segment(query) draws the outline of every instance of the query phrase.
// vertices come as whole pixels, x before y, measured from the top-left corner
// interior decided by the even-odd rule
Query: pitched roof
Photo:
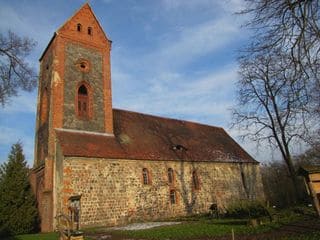
[[[160,117],[122,110],[113,109],[114,127],[114,136],[112,135],[57,129],[56,134],[64,156],[90,157],[116,159],[165,160],[204,161],[221,162],[245,162],[258,163],[231,138],[222,128],[205,125],[197,123]]]

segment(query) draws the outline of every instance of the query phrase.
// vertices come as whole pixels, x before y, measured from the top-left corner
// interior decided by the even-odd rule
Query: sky
[[[265,147],[258,150],[254,142],[241,142],[239,138],[240,132],[236,129],[231,129],[231,107],[236,105],[236,87],[238,66],[236,61],[238,50],[250,40],[250,32],[240,26],[246,21],[243,16],[233,14],[244,7],[244,0],[120,0],[91,0],[89,3],[106,34],[112,41],[111,64],[113,107],[165,117],[187,120],[222,127],[242,146],[254,157],[259,161],[265,161],[274,158],[276,153],[272,152]],[[37,46],[27,60],[29,64],[39,71],[39,64],[38,60],[56,30],[86,2],[82,0],[57,0],[53,1],[41,0],[0,0],[0,32],[3,34],[10,29],[20,36],[27,36],[37,41]],[[0,163],[6,161],[12,144],[18,141],[22,142],[29,167],[33,164],[34,141],[37,89],[30,93],[20,92],[18,97],[13,97],[8,105],[0,108]]]

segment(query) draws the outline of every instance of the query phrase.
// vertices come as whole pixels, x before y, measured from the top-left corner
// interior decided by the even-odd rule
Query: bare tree
[[[308,134],[308,130],[312,129],[312,121],[303,109],[308,101],[308,97],[306,89],[300,80],[304,75],[302,74],[298,75],[290,69],[290,64],[292,64],[290,56],[279,51],[275,51],[268,54],[259,55],[255,55],[250,58],[246,57],[240,59],[240,79],[238,83],[238,105],[233,110],[233,126],[236,126],[243,130],[247,130],[243,136],[259,143],[264,142],[268,142],[275,146],[279,149],[288,169],[289,174],[295,187],[298,182],[292,160],[292,144],[296,140],[305,138]]]
[[[250,20],[247,23],[247,27],[254,29],[255,34],[246,50],[247,55],[258,54],[265,54],[276,49],[280,49],[288,54],[290,58],[290,69],[299,76],[304,75],[300,80],[307,91],[308,101],[304,109],[317,114],[320,116],[320,65],[320,15],[319,0],[246,0],[247,8],[239,13],[248,15]]]
[[[28,64],[25,59],[30,53],[35,46],[35,42],[28,38],[21,38],[14,33],[9,30],[6,36],[0,33],[0,102],[3,107],[8,101],[11,96],[16,96],[19,90],[31,91],[35,88],[36,84],[37,77],[35,71]]]

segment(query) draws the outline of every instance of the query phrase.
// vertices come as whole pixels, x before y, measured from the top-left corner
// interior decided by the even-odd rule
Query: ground
[[[136,223],[121,227],[105,227],[82,229],[85,233],[85,240],[179,240],[185,239],[190,240],[231,240],[234,233],[234,240],[320,240],[320,218],[316,216],[315,212],[311,207],[301,206],[296,206],[290,208],[271,212],[272,222],[269,217],[263,217],[260,219],[262,224],[254,227],[248,224],[248,219],[215,218],[211,215],[193,216],[184,217],[177,219],[173,219],[169,222],[158,222]],[[15,236],[6,239],[15,240],[58,240],[58,233],[49,233],[47,234],[31,234]]]
[[[250,234],[243,233],[239,234],[235,233],[235,239],[240,240],[246,240],[289,239],[299,239],[303,240],[308,239],[314,239],[312,240],[320,239],[320,219],[312,217],[307,217],[302,220],[286,224],[278,228],[274,229],[270,231]],[[138,240],[146,239],[176,239],[175,237],[171,238],[170,236],[167,238],[165,236],[159,237],[157,233],[157,229],[161,228],[164,233],[168,227],[162,227],[157,223],[141,223],[139,224],[134,224],[121,228],[111,228],[101,229],[95,232],[87,232],[87,236],[91,239],[98,240],[125,240],[140,239]],[[194,240],[229,240],[232,236],[231,231],[230,234],[222,236],[212,236],[208,237],[204,236],[187,238]],[[145,237],[139,237],[139,234],[135,236],[132,232],[150,228],[152,226],[157,228],[153,228],[154,236],[146,234]],[[161,225],[170,225],[174,223],[165,222]],[[185,225],[184,221],[181,226]],[[177,238],[184,239],[183,237],[179,237]]]

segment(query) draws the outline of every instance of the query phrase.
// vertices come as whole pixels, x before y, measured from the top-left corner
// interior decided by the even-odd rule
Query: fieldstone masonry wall
[[[263,199],[264,197],[258,164],[217,163],[201,162],[194,163],[190,162],[166,161],[122,160],[71,158],[64,158],[63,164],[62,183],[58,191],[58,211],[67,211],[66,207],[67,199],[73,195],[82,194],[81,203],[82,210],[81,215],[82,225],[117,225],[139,220],[151,220],[196,213],[207,213],[212,203],[217,203],[219,208],[223,211],[227,205],[240,199]],[[150,171],[151,185],[143,185],[142,168],[146,168]],[[192,186],[192,173],[196,169],[200,183],[200,190],[194,190]],[[171,204],[169,195],[171,188],[177,191],[177,204]],[[174,170],[174,183],[169,185],[167,173],[169,167]]]

